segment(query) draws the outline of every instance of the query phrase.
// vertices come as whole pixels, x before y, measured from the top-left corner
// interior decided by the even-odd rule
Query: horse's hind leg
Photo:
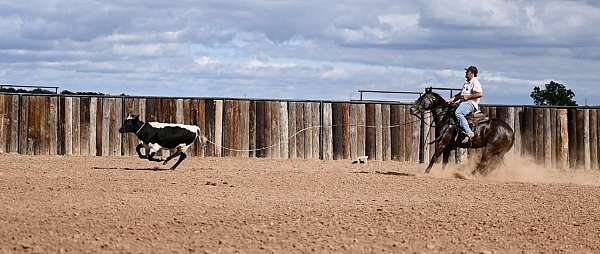
[[[482,174],[487,168],[490,161],[492,155],[491,153],[491,149],[488,149],[490,148],[486,146],[483,150],[481,159],[479,163],[478,163],[476,167],[472,172],[473,175],[477,173]]]
[[[483,176],[487,175],[494,170],[503,163],[506,151],[499,151],[488,146],[487,145],[484,149],[481,160],[477,167],[475,171]]]

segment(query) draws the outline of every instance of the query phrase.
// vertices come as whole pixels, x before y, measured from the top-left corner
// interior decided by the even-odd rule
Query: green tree
[[[567,89],[565,85],[552,81],[549,82],[551,83],[545,84],[545,89],[541,89],[536,85],[531,93],[531,97],[536,105],[544,105],[567,106],[578,106],[574,99],[575,95],[570,89]]]

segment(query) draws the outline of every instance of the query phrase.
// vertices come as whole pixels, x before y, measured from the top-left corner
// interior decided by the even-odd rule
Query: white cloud
[[[531,0],[449,1],[435,0],[415,1],[376,0],[367,2],[353,1],[174,1],[93,1],[89,0],[17,1],[0,0],[0,76],[0,81],[21,84],[60,84],[63,88],[73,90],[93,90],[100,86],[112,93],[176,95],[233,96],[328,99],[348,99],[348,92],[362,88],[417,91],[426,85],[459,86],[463,79],[464,66],[477,65],[490,91],[485,101],[506,102],[528,102],[528,91],[532,85],[550,80],[561,80],[579,94],[586,94],[600,102],[597,71],[600,67],[600,30],[595,28],[600,22],[600,5],[593,1],[535,1]],[[174,85],[179,89],[160,90],[167,85]],[[515,96],[497,96],[501,93]]]
[[[206,66],[219,64],[219,61],[211,58],[207,56],[203,56],[193,61],[195,62],[195,63],[202,66]]]
[[[253,59],[246,62],[242,65],[243,68],[250,69],[287,69],[297,67],[297,64],[289,62],[273,62],[266,60]]]

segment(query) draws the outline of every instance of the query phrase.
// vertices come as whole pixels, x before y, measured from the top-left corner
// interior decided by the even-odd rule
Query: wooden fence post
[[[590,115],[590,110],[585,108],[583,112],[584,116],[583,128],[584,138],[584,165],[585,169],[591,169],[591,158],[590,137],[590,121],[589,117]]]
[[[559,151],[558,156],[559,166],[561,169],[565,169],[569,168],[569,130],[568,117],[568,113],[567,109],[559,109],[558,115],[559,119],[560,138],[559,139]]]

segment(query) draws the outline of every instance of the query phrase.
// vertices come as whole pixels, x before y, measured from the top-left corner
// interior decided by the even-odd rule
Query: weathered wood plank
[[[367,137],[366,128],[366,105],[364,104],[357,104],[356,106],[356,110],[357,132],[357,156],[365,156],[366,154],[366,141]]]
[[[72,154],[78,157],[81,153],[80,146],[80,139],[81,135],[80,126],[81,123],[80,118],[80,98],[78,97],[73,97],[72,100],[73,105],[72,106]]]
[[[401,106],[396,104],[390,106],[390,145],[391,159],[396,161],[400,161],[400,148],[401,150],[400,143],[402,142],[401,137],[400,130],[399,125],[400,127],[400,112]]]
[[[98,99],[94,97],[93,96],[90,100],[89,116],[88,116],[90,120],[89,125],[88,140],[89,138],[89,147],[88,151],[90,156],[94,156],[97,154],[96,145],[96,135],[97,129],[96,131],[97,122],[96,124],[97,118],[97,109]]]
[[[255,154],[257,158],[262,158],[266,157],[266,152],[261,148],[265,148],[265,131],[266,133],[265,124],[265,106],[266,102],[262,101],[258,101],[255,103],[256,107],[256,129],[255,127],[256,133],[256,141],[255,145],[256,145],[255,149],[257,149]]]
[[[376,120],[377,114],[376,104],[366,104],[366,139],[365,143],[366,149],[365,147],[366,154],[369,158],[374,160],[377,159],[377,124]]]
[[[223,115],[223,101],[221,100],[216,100],[215,103],[215,141],[216,145],[215,150],[215,156],[217,157],[221,157],[222,155],[221,149],[222,145]]]
[[[98,156],[102,156],[103,150],[103,135],[104,131],[103,126],[104,126],[103,122],[104,116],[104,105],[103,98],[98,98],[97,101],[97,106],[96,111],[97,109],[96,120],[96,155]]]
[[[110,152],[110,156],[121,156],[121,148],[122,134],[118,131],[121,126],[122,116],[122,103],[120,98],[111,98],[110,101],[111,101],[110,124],[109,126],[110,130],[109,136],[111,149]]]
[[[534,141],[535,157],[537,162],[541,164],[545,163],[544,150],[544,125],[545,121],[544,114],[544,109],[536,108],[534,111],[535,117],[534,128],[535,132]]]
[[[543,146],[544,152],[543,150],[544,158],[544,164],[546,168],[551,168],[552,166],[551,154],[553,149],[551,141],[552,139],[551,130],[552,132],[551,125],[551,113],[549,108],[545,108],[547,109],[543,109],[543,134],[544,132],[543,141]]]
[[[412,161],[412,152],[413,154],[412,145],[412,136],[413,130],[412,130],[414,126],[413,117],[410,115],[408,106],[404,105],[404,138],[404,161],[408,162]],[[418,153],[418,150],[413,152]]]
[[[9,104],[8,106],[5,100],[8,96],[4,95],[0,95],[0,154],[1,154],[5,153],[8,149],[7,150],[8,140],[7,142],[8,138],[7,139],[8,133],[8,128],[4,127],[9,125],[9,117],[7,112],[4,111],[9,111]]]
[[[315,159],[319,159],[320,157],[320,134],[321,130],[320,107],[320,103],[312,103],[312,121],[313,125],[311,129],[312,134],[313,138],[312,137],[313,143],[313,156],[311,156]]]
[[[80,135],[79,141],[80,139],[80,155],[89,156],[89,122],[90,124],[89,115],[90,117],[89,111],[90,97],[81,97],[80,100],[80,108],[79,112],[80,114],[79,118],[80,122],[80,127],[79,131]]]
[[[559,148],[558,156],[559,166],[561,169],[565,169],[569,168],[569,160],[570,162],[569,153],[570,155],[569,148],[569,130],[568,117],[568,113],[567,109],[559,109],[558,114],[559,120],[558,124],[559,124],[558,128],[560,129]]]
[[[65,121],[64,128],[64,149],[66,155],[73,155],[73,136],[72,138],[73,132],[73,98],[71,97],[66,97],[64,100],[64,114],[65,116],[64,121]]]
[[[270,106],[271,128],[271,142],[270,144],[271,158],[279,159],[281,158],[280,147],[280,108],[279,110],[280,105],[278,101],[269,102]]]
[[[583,154],[584,166],[585,169],[591,169],[591,161],[590,130],[590,118],[589,120],[590,110],[588,109],[583,109],[583,134],[584,150]]]
[[[376,154],[375,158],[378,160],[383,160],[383,145],[382,120],[382,105],[380,104],[375,104],[375,123],[376,139],[375,138],[376,146]]]
[[[191,110],[194,115],[193,119],[195,124],[199,127],[200,136],[194,146],[194,155],[198,157],[204,157],[204,151],[205,147],[210,144],[203,142],[205,136],[205,120],[204,113],[205,115],[204,101],[202,100],[193,99],[190,103],[191,103]]]
[[[275,141],[273,137],[273,133],[272,110],[272,102],[268,101],[269,102],[265,102],[265,116],[264,120],[265,132],[265,145],[263,146],[266,158],[273,158],[274,153],[272,148],[271,147]]]
[[[109,98],[104,98],[102,101],[103,105],[102,126],[102,140],[101,138],[102,146],[102,156],[110,156],[111,152],[110,135],[110,120],[111,111],[113,110],[112,105],[112,100]]]
[[[350,104],[348,103],[343,103],[341,104],[340,104],[342,123],[341,121],[342,133],[342,159],[351,159],[351,154],[350,131]]]
[[[19,133],[19,144],[18,153],[21,154],[26,154],[27,132],[28,120],[27,116],[28,100],[26,96],[22,96],[20,104],[21,104],[22,109],[18,118],[19,118],[21,123],[20,126],[18,133]]]
[[[49,113],[47,122],[49,147],[49,155],[58,155],[58,97],[53,96],[48,98],[49,100],[49,105],[48,110]]]
[[[248,116],[249,120],[248,127],[249,128],[248,133],[249,136],[248,141],[249,142],[248,146],[250,151],[249,153],[249,157],[257,157],[257,152],[253,150],[256,149],[257,145],[257,112],[257,107],[256,109],[257,102],[253,101],[252,100],[249,104],[249,111]]]
[[[322,114],[323,120],[323,139],[322,156],[324,160],[333,160],[333,144],[332,111],[332,103],[323,103],[323,116]]]
[[[596,141],[598,149],[597,161],[598,165],[598,169],[600,169],[600,110],[596,109],[595,112],[597,115],[596,117],[597,121],[593,123],[589,123],[592,125],[595,125],[596,129],[597,137]]]
[[[36,122],[39,118],[35,115],[38,111],[38,107],[36,97],[31,96],[27,96],[28,103],[28,107],[26,111],[27,113],[26,117],[28,118],[28,126],[26,126],[26,155],[34,155],[34,147],[37,142],[37,133]]]
[[[124,154],[128,156],[134,156],[134,152],[136,144],[137,145],[135,141],[136,137],[134,133],[128,133],[124,135],[124,140],[122,144],[123,146]],[[126,98],[124,104],[125,102],[125,113],[124,117],[127,117],[129,115],[135,115],[139,114],[139,105],[137,99],[133,98]]]
[[[577,109],[570,109],[566,112],[568,112],[568,135],[567,135],[569,142],[569,150],[568,148],[569,154],[569,168],[577,168],[578,153],[577,136]]]
[[[205,134],[207,135],[207,139],[211,142],[206,146],[205,153],[206,157],[212,157],[216,156],[216,151],[218,148],[213,144],[216,144],[215,133],[215,128],[216,130],[215,124],[216,124],[215,120],[216,112],[216,104],[214,100],[206,100],[205,103],[205,118],[206,130]]]
[[[304,120],[304,114],[305,104],[303,103],[297,103],[296,106],[296,134],[297,132],[296,141],[296,157],[299,159],[304,159],[306,158],[305,149],[305,137],[306,133],[304,130],[306,127]]]
[[[582,109],[578,109],[576,114],[577,116],[577,121],[576,125],[577,131],[577,168],[581,169],[585,168],[585,143],[584,122],[585,122],[584,118],[584,110]]]
[[[47,126],[48,118],[48,111],[49,97],[43,96],[38,96],[38,104],[39,108],[38,117],[39,117],[38,122],[39,143],[37,145],[36,150],[36,154],[45,155],[49,155],[49,138]]]
[[[523,117],[523,108],[521,107],[515,107],[514,110],[514,137],[515,137],[513,150],[515,150],[514,155],[521,156],[523,155],[522,150],[522,139],[521,124]]]
[[[278,105],[279,111],[279,135],[280,133],[279,140],[280,144],[279,149],[281,159],[290,159],[289,152],[289,131],[288,106],[288,102],[282,101]]]
[[[4,128],[10,132],[6,134],[7,142],[7,153],[18,153],[19,149],[19,120],[20,122],[19,113],[19,107],[20,99],[18,95],[12,95],[7,97],[6,101],[9,106],[10,104],[10,110],[5,111],[8,115],[8,122],[11,126]]]
[[[411,161],[414,162],[419,162],[420,158],[419,159],[420,141],[420,133],[421,123],[419,119],[417,117],[411,116],[412,120],[412,136],[411,140],[412,142],[412,146],[411,148],[412,152]]]
[[[342,105],[339,103],[332,103],[332,112],[333,134],[333,160],[339,160],[343,159],[343,114]]]
[[[305,127],[304,134],[304,152],[305,156],[304,158],[308,159],[312,159],[313,153],[312,151],[313,147],[313,142],[312,137],[313,139],[312,130],[311,126],[312,127],[314,123],[312,121],[312,104],[310,103],[304,103],[304,117],[303,115],[304,123],[304,129]]]
[[[250,123],[249,118],[250,102],[248,101],[240,101],[239,110],[239,127],[238,131],[240,136],[240,150],[249,150],[250,138],[249,140],[250,134],[249,135]],[[248,151],[243,152],[239,152],[237,156],[246,158],[250,156]]]
[[[597,125],[598,124],[597,117],[597,110],[595,109],[589,111],[589,122],[588,127],[589,125],[590,154],[590,167],[595,170],[599,168],[598,165],[598,145],[597,138],[598,140]]]
[[[294,159],[298,158],[296,148],[297,143],[296,139],[296,135],[295,135],[297,130],[296,125],[296,102],[289,102],[288,105],[288,124],[289,134],[288,143],[289,157],[290,159]]]
[[[557,168],[557,161],[558,145],[559,129],[557,129],[558,118],[557,114],[558,110],[554,108],[550,109],[550,121],[551,149],[550,153],[551,159],[551,168]]]
[[[225,99],[223,109],[223,146],[225,146],[221,149],[223,157],[235,156],[235,152],[228,150],[231,149],[239,149],[235,145],[235,137],[237,134],[237,128],[236,124],[237,120],[235,114],[236,101],[226,100]]]
[[[177,99],[176,102],[176,123],[181,124],[185,123],[184,122],[184,100],[182,99]]]
[[[357,120],[357,116],[358,104],[351,104],[349,110],[349,128],[350,138],[349,136],[350,142],[350,157],[353,161],[354,160],[358,157],[357,136],[357,127],[358,123]]]
[[[382,123],[381,121],[382,129],[382,159],[385,161],[391,160],[391,142],[390,119],[390,104],[386,104],[381,106],[382,118]]]

